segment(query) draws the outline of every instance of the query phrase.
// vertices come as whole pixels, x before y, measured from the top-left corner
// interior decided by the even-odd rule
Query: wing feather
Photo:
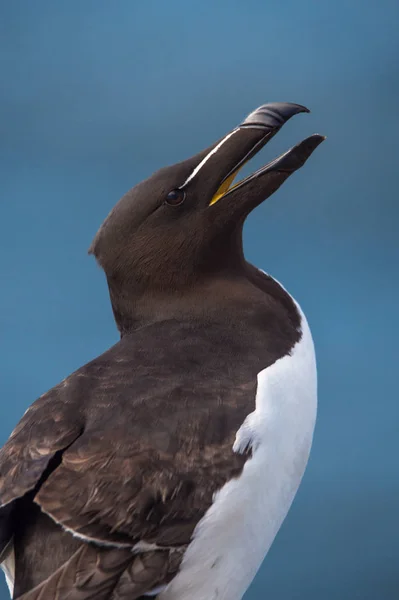
[[[55,458],[58,452],[62,451],[81,435],[83,428],[83,421],[73,412],[68,404],[63,404],[59,394],[61,384],[37,400],[26,412],[6,443],[0,450],[0,505],[3,506],[22,496],[36,486],[49,465],[51,460]]]
[[[160,585],[166,585],[177,572],[184,552],[184,548],[172,551],[151,551],[140,554],[133,554],[129,549],[103,548],[97,547],[91,544],[83,544],[63,565],[40,584],[25,594],[19,596],[19,600],[89,600],[135,600]]]

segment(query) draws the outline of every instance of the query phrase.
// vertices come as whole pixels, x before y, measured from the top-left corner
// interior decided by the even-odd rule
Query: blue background
[[[0,103],[1,201],[0,238],[1,283],[0,304],[1,349],[0,435],[3,442],[28,405],[39,395],[117,340],[104,277],[86,250],[106,213],[126,190],[159,167],[187,157],[216,140],[259,104],[269,101],[293,101],[310,106],[313,114],[296,116],[253,162],[250,171],[314,131],[329,135],[302,171],[294,175],[275,196],[252,213],[245,228],[246,257],[278,278],[301,303],[308,316],[317,346],[319,373],[319,418],[309,467],[294,505],[246,599],[300,600],[391,600],[399,598],[398,502],[399,494],[398,467],[398,249],[399,5],[396,1],[229,1],[107,2],[100,0],[58,2],[14,0],[0,3],[1,85]],[[9,597],[3,584],[0,598]]]

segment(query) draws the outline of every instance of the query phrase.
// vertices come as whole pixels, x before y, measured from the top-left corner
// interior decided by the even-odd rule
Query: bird
[[[240,600],[253,580],[289,510],[305,470],[311,448],[317,409],[317,372],[314,346],[308,322],[299,304],[277,280],[245,259],[243,247],[243,226],[248,215],[275,192],[289,176],[302,166],[325,137],[315,133],[240,181],[235,178],[242,167],[263,148],[292,116],[310,111],[302,105],[274,101],[257,108],[225,136],[191,158],[159,170],[127,192],[111,210],[88,248],[105,274],[119,338],[115,344],[42,395],[27,410],[0,451],[0,558],[12,598],[27,600]],[[286,240],[278,249],[282,253],[290,244]]]

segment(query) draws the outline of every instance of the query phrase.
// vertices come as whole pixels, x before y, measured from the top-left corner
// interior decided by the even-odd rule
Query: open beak
[[[316,134],[307,138],[241,181],[233,183],[240,170],[279,130],[293,115],[303,112],[310,112],[305,106],[289,103],[270,103],[259,107],[249,115],[240,125],[221,140],[203,160],[197,168],[198,175],[201,169],[206,170],[207,164],[217,163],[217,171],[222,177],[212,191],[209,207],[213,205],[234,192],[239,191],[255,195],[255,205],[264,200],[274,192],[287,177],[303,165],[315,149],[326,137]]]

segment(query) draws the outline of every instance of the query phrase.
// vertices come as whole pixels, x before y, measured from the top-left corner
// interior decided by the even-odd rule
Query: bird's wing
[[[203,329],[201,341],[190,331],[177,332],[169,327],[162,331],[158,326],[155,339],[135,339],[132,347],[123,339],[111,350],[73,374],[33,404],[0,452],[0,502],[5,505],[31,491],[33,500],[56,522],[82,540],[108,545],[120,551],[117,570],[122,572],[128,590],[129,569],[124,568],[124,551],[181,548],[189,543],[195,527],[212,503],[214,494],[230,479],[239,476],[250,453],[234,453],[233,446],[237,431],[247,416],[254,408],[256,389],[256,374],[260,369],[258,358],[228,365],[231,355],[223,356],[224,349],[244,348],[245,356],[257,357],[240,337],[239,344],[217,332]],[[101,555],[96,544],[98,571],[87,580],[102,579]],[[66,582],[70,567],[66,562],[61,580]],[[264,366],[267,356],[259,358]],[[69,561],[72,566],[79,555]]]
[[[139,433],[133,430],[130,439],[127,431],[109,430],[88,430],[63,453],[61,463],[48,477],[36,494],[35,500],[45,512],[66,529],[87,540],[124,546],[131,546],[140,542],[165,547],[187,544],[197,523],[212,503],[213,494],[227,481],[241,472],[247,455],[233,453],[232,448],[239,423],[235,424],[234,406],[218,406],[212,416],[206,411],[199,411],[193,408],[185,410],[187,423],[180,422],[173,413],[161,423],[154,413],[154,424],[160,427],[158,432],[150,426]],[[215,429],[209,422],[215,418],[223,432],[214,442],[208,443]],[[234,395],[238,403],[243,390],[231,390],[230,401]]]
[[[164,547],[187,544],[197,523],[212,503],[213,494],[230,479],[240,474],[248,455],[235,453],[232,449],[237,431],[255,404],[256,376],[261,367],[248,359],[239,365],[226,366],[232,356],[222,356],[238,341],[223,338],[219,331],[186,331],[177,324],[154,328],[155,340],[148,330],[131,342],[122,340],[106,353],[80,369],[33,404],[0,452],[0,502],[5,504],[35,488],[34,499],[41,509],[66,529],[87,540],[130,546],[142,541]]]

